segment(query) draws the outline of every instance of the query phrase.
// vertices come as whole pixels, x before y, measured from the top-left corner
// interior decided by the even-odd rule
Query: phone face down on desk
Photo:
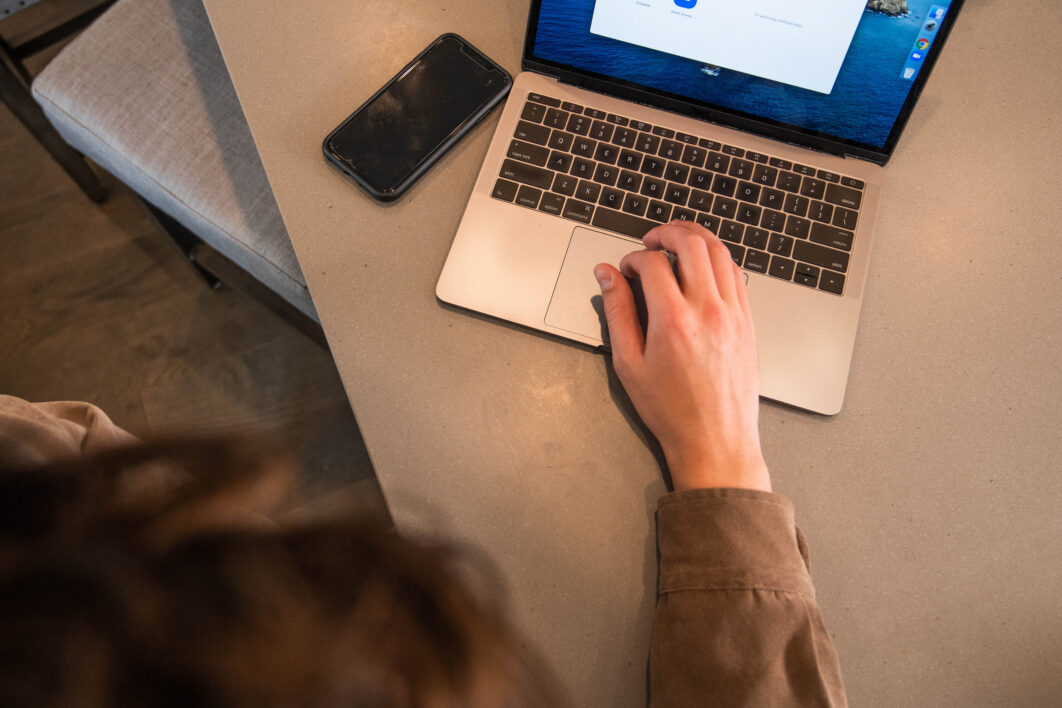
[[[323,149],[326,156],[377,200],[390,201],[399,197],[451,147],[489,113],[507,94],[512,84],[511,75],[456,34],[444,34],[437,39],[324,139]]]

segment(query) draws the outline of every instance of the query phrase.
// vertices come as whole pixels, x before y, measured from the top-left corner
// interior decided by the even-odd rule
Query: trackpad
[[[620,260],[627,254],[644,248],[642,242],[578,227],[573,231],[552,297],[545,316],[546,324],[602,342],[603,319],[600,313],[600,288],[593,273],[594,266],[602,262],[610,264],[618,268]],[[595,296],[598,304],[595,308]]]

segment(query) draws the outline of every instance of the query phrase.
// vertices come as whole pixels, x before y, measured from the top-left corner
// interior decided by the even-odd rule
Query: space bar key
[[[613,231],[640,239],[651,229],[661,224],[652,221],[602,207],[599,207],[595,212],[591,223],[595,226]]]

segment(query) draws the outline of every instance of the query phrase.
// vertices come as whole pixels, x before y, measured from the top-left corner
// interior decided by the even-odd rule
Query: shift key
[[[837,250],[805,241],[796,240],[791,257],[804,262],[841,272],[846,272],[849,262],[849,254]]]
[[[499,175],[510,180],[548,190],[553,183],[553,172],[525,163],[510,159],[504,159]]]

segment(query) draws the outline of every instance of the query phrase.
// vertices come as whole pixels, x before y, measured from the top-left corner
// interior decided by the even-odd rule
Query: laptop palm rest
[[[618,268],[620,260],[628,253],[643,249],[642,242],[581,227],[576,227],[573,231],[545,317],[547,325],[603,342],[605,333],[600,290],[592,269],[599,263],[608,263]]]

